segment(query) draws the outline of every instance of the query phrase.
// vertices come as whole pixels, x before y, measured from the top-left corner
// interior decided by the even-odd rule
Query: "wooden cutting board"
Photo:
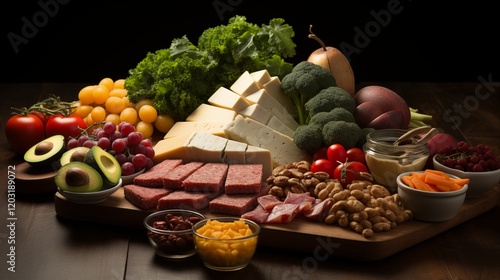
[[[383,259],[398,252],[421,242],[492,209],[497,204],[500,192],[500,184],[482,195],[466,199],[458,214],[453,219],[443,222],[431,223],[414,220],[401,223],[398,227],[386,232],[376,232],[372,238],[365,238],[360,234],[348,229],[341,228],[337,225],[328,225],[303,218],[297,218],[288,224],[268,225],[262,225],[262,230],[259,240],[260,246],[264,246],[306,252],[317,252],[318,249],[333,256],[343,257],[363,261],[371,261]],[[124,198],[123,188],[121,188],[106,201],[98,204],[79,204],[68,201],[60,193],[55,193],[55,207],[57,215],[64,218],[80,220],[138,228],[143,228],[143,219],[154,210],[146,211],[137,208]],[[200,211],[210,218],[222,216],[209,213],[208,209]]]

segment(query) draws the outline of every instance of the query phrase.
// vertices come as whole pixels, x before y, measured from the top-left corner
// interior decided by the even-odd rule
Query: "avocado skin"
[[[35,167],[47,167],[58,161],[64,152],[66,151],[65,138],[63,135],[53,135],[41,141],[30,148],[24,155],[24,160],[32,166]],[[35,152],[36,146],[43,142],[52,142],[54,146],[51,150],[43,155],[36,155]]]
[[[61,167],[58,171],[54,179],[57,187],[63,191],[88,193],[89,192],[95,192],[101,190],[103,186],[103,179],[97,170],[96,170],[89,165],[82,162],[71,162]],[[89,181],[87,184],[79,186],[71,186],[66,183],[66,172],[72,168],[78,168],[86,171],[89,176]]]
[[[87,153],[83,162],[89,165],[95,169],[99,172],[103,179],[104,186],[115,186],[119,181],[121,177],[121,167],[115,157],[108,152],[98,146],[93,146]],[[108,164],[112,164],[111,168],[106,168],[110,165]],[[103,157],[107,161],[103,163]]]

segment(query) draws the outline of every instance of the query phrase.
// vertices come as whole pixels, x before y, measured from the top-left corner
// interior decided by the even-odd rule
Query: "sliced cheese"
[[[268,69],[258,70],[260,71],[251,72],[250,74],[253,80],[262,88],[263,88],[264,84],[268,83],[271,79],[271,76],[267,70]]]
[[[224,87],[221,87],[209,97],[208,102],[209,104],[220,107],[232,110],[237,112],[250,105],[250,103],[240,95]]]
[[[166,139],[159,140],[153,147],[155,154],[152,161],[156,164],[166,159],[182,159],[187,157],[186,152],[186,146],[189,142],[193,134],[185,134],[177,136]]]
[[[228,122],[233,120],[237,114],[235,111],[208,104],[203,103],[194,110],[186,119],[186,121],[226,121]]]
[[[284,107],[264,89],[261,89],[247,96],[246,99],[253,103],[257,103],[271,112],[271,114],[277,117],[291,129],[294,131],[299,125],[298,123],[288,111],[285,107]]]
[[[285,95],[281,89],[281,83],[279,77],[275,76],[273,76],[268,82],[263,85],[263,88],[274,98],[292,115],[296,115],[296,112],[295,107],[289,97]]]
[[[276,131],[269,127],[254,120],[238,115],[226,128],[226,133],[230,139],[238,141],[245,142],[250,145],[266,149],[270,151],[272,158],[274,167],[282,165],[286,165],[301,160],[311,160],[311,156],[305,151],[298,148],[291,137],[288,136]]]
[[[247,107],[242,110],[238,111],[239,114],[245,117],[248,117],[253,119],[261,123],[266,124],[268,123],[272,116],[270,111],[266,109],[262,106],[256,103],[253,104]]]
[[[292,138],[293,138],[294,132],[293,130],[288,127],[288,126],[275,116],[272,116],[266,124],[269,127],[275,130]]]
[[[245,97],[250,94],[259,90],[260,88],[259,84],[254,80],[248,71],[246,71],[230,86],[230,90],[244,97]]]
[[[228,164],[245,163],[246,163],[246,152],[248,145],[248,144],[241,142],[232,140],[228,140],[224,149],[223,162]]]
[[[183,122],[176,122],[169,131],[165,134],[164,139],[175,137],[180,135],[189,134],[196,131],[203,131],[217,136],[226,137],[224,129],[230,121],[193,121],[189,122],[185,121]]]
[[[262,148],[250,145],[248,145],[245,155],[245,164],[262,164],[263,168],[263,179],[265,180],[272,175],[273,165],[272,155],[269,150]]]

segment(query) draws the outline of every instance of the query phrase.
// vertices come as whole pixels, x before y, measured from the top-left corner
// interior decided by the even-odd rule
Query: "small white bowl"
[[[469,187],[467,193],[467,197],[471,197],[479,195],[490,190],[497,185],[500,181],[500,169],[492,171],[478,172],[466,172],[456,169],[448,167],[438,162],[436,158],[439,155],[435,155],[433,158],[434,169],[450,174],[454,175],[461,178],[470,178]]]
[[[104,189],[94,192],[75,192],[65,191],[59,188],[58,187],[58,192],[64,197],[70,201],[75,203],[84,204],[94,204],[103,202],[106,200],[121,187],[122,183],[122,179],[120,179],[117,185]]]
[[[468,186],[466,183],[460,190],[444,192],[434,192],[418,190],[408,186],[402,182],[401,177],[409,175],[412,172],[406,172],[401,174],[397,177],[398,193],[406,209],[408,209],[413,212],[413,217],[417,220],[429,222],[439,222],[449,220],[457,215],[465,199]],[[458,177],[450,174],[446,174],[451,177],[458,178]]]
[[[135,177],[143,173],[144,173],[145,169],[144,167],[143,169],[135,173],[129,175],[121,176],[122,182],[123,185],[132,184]]]

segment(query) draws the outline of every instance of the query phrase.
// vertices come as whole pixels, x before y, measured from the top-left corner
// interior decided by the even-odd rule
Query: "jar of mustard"
[[[363,146],[367,167],[374,178],[375,182],[386,187],[391,193],[395,193],[397,189],[396,177],[403,172],[416,171],[421,171],[425,166],[429,153],[426,143],[393,145],[397,139],[408,131],[401,129],[381,129],[370,132],[367,136],[365,145]]]

